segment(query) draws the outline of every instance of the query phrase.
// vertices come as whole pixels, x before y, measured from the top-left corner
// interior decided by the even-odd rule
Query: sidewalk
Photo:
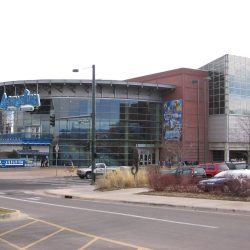
[[[66,167],[57,166],[59,167],[55,168],[57,167],[46,167],[42,168],[38,167],[18,168],[0,168],[0,180],[3,179],[19,179],[32,178],[53,177],[57,176],[59,177],[66,176],[70,176],[73,174],[68,171]]]
[[[194,209],[216,211],[229,212],[233,212],[250,213],[250,202],[232,201],[217,200],[201,199],[177,197],[169,197],[159,196],[143,195],[138,193],[144,192],[149,190],[145,188],[121,189],[122,190],[107,191],[94,191],[95,187],[91,185],[84,185],[81,187],[77,186],[69,188],[61,189],[52,189],[44,191],[46,194],[64,197],[85,199],[92,200],[98,200],[116,202],[134,203],[139,204],[157,205],[181,208],[190,208]],[[17,170],[5,169],[0,169],[0,179],[29,178],[53,177],[58,176],[70,176],[72,173],[67,172],[65,168],[58,168],[57,170],[54,168],[46,168],[44,169],[36,168],[34,169]]]
[[[141,204],[156,205],[172,207],[183,208],[190,208],[200,210],[205,210],[227,212],[233,212],[250,213],[250,202],[230,201],[219,200],[197,199],[193,198],[173,197],[157,196],[145,195],[139,194],[149,190],[145,188],[139,188],[125,189],[110,191],[94,191],[94,186],[89,185],[89,186],[78,187],[67,189],[50,190],[46,190],[47,194],[59,196],[64,197],[68,197],[84,199],[91,200],[98,200],[114,202],[120,202]]]

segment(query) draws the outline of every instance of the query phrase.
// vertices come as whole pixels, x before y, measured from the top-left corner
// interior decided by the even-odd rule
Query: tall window
[[[201,68],[201,69],[209,71],[209,75],[211,79],[210,81],[209,79],[209,113],[210,115],[217,114],[225,114],[225,90],[226,82],[225,84],[226,78],[226,57],[222,57],[208,64]]]

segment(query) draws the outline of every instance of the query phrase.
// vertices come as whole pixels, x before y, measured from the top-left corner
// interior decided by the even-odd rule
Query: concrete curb
[[[216,212],[229,213],[238,213],[243,214],[250,215],[250,212],[245,210],[236,209],[230,208],[202,207],[190,205],[183,205],[166,203],[154,202],[136,201],[122,200],[117,200],[105,198],[89,197],[80,196],[72,194],[57,194],[49,191],[45,191],[43,192],[49,195],[62,198],[79,199],[93,201],[100,201],[118,203],[123,203],[132,204],[143,205],[156,206],[172,208],[187,209],[192,209],[192,210],[205,212],[206,211]]]

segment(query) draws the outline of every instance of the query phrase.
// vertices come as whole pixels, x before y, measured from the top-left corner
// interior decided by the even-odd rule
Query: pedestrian
[[[44,167],[44,159],[42,157],[41,162],[41,168]]]

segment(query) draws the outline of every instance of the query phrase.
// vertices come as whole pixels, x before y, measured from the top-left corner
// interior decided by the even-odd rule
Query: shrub
[[[175,187],[177,183],[176,177],[174,175],[168,174],[157,174],[159,173],[153,174],[155,173],[149,175],[149,187],[156,191],[163,191],[168,187],[171,189],[175,189]]]
[[[194,193],[200,192],[200,191],[197,186],[197,179],[194,178],[190,175],[182,175],[166,174],[162,174],[156,169],[150,169],[149,172],[149,187],[155,191],[164,191],[185,192],[196,192]]]

